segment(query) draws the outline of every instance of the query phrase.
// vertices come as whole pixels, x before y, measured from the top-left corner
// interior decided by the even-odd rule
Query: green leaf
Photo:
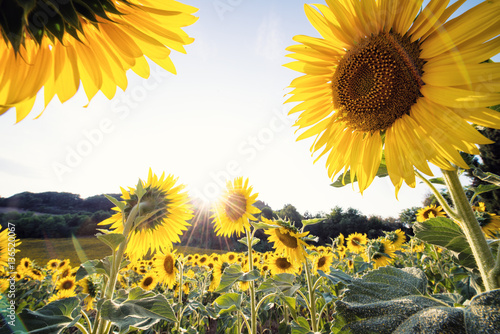
[[[242,238],[237,241],[245,245],[246,247],[248,244],[247,238],[246,236]],[[253,237],[252,239],[252,243],[251,245],[252,247],[257,244],[257,243],[261,241],[260,240],[259,238]]]
[[[303,317],[298,317],[297,322],[295,321],[292,322],[292,334],[313,334],[315,333],[311,331],[308,321]]]
[[[32,311],[26,308],[25,307],[15,320],[15,326],[11,329],[13,333],[27,333],[25,332],[40,334],[55,334],[60,333],[66,328],[72,327],[81,317],[80,312],[80,300],[76,297],[70,297],[49,303],[36,311]]]
[[[110,233],[108,234],[97,234],[96,237],[101,241],[110,247],[113,251],[117,249],[117,248],[121,243],[125,241],[125,237],[121,234],[114,233]]]
[[[110,201],[118,208],[122,211],[125,209],[126,203],[122,202],[115,198],[111,196],[105,194],[104,196]]]
[[[269,224],[262,222],[250,222],[250,223],[256,230],[259,229],[264,229],[279,228],[280,226],[276,224]],[[246,238],[245,239],[246,241]]]
[[[343,300],[335,302],[338,320],[345,323],[341,332],[349,331],[355,334],[379,333],[384,334],[392,333],[396,334],[431,333],[498,333],[500,329],[500,289],[491,291],[473,298],[468,307],[460,307],[456,308],[448,306],[458,297],[441,295],[431,296],[425,294],[427,281],[424,272],[416,268],[410,268],[398,269],[390,267],[385,267],[368,273],[348,286]]]
[[[141,295],[140,291],[135,290],[133,297],[135,299],[128,299],[121,303],[109,300],[104,301],[101,307],[101,315],[104,320],[108,320],[114,323],[119,329],[120,333],[126,333],[132,327],[139,329],[146,330],[161,320],[176,322],[176,317],[170,304],[164,296],[159,294],[151,296],[147,291]]]
[[[333,285],[336,285],[341,282],[345,284],[349,284],[351,283],[353,279],[351,276],[340,270],[331,268],[330,270],[330,274],[327,274],[320,270],[317,271],[319,275],[328,279],[332,282]]]
[[[500,186],[500,176],[497,175],[490,172],[483,172],[481,169],[477,168],[473,170],[473,175],[482,180],[483,181],[488,182],[497,186]]]
[[[351,180],[350,171],[349,169],[347,172],[340,174],[336,181],[330,185],[337,188],[339,188],[351,183],[357,182],[357,177],[354,178],[354,180]],[[386,164],[384,159],[383,158],[376,174],[377,177],[384,177],[389,175],[388,173]]]
[[[465,235],[458,224],[454,223],[450,218],[438,217],[436,218],[432,218],[424,222],[417,222],[413,224],[413,229],[416,237],[419,239],[431,244],[445,248],[453,252],[457,257],[461,264],[470,268],[475,268],[476,266],[472,252]]]
[[[316,218],[314,219],[302,220],[302,225],[305,226],[317,224],[322,222],[325,221],[325,218]]]
[[[430,182],[434,184],[445,185],[445,183],[444,178],[440,177],[438,178],[432,178],[428,180]]]
[[[475,188],[474,191],[474,195],[478,195],[484,193],[498,189],[500,189],[500,186],[499,186],[495,184],[482,184]]]
[[[241,309],[242,298],[241,294],[237,293],[225,293],[217,298],[213,303],[215,305],[219,308],[220,308],[219,315],[229,312],[235,311]]]
[[[251,281],[256,279],[260,277],[259,270],[255,269],[249,272],[243,272],[241,265],[237,264],[233,264],[225,269],[223,275],[221,276],[221,280],[219,286],[215,292],[218,293],[222,293],[228,291],[236,282],[241,281]]]
[[[300,287],[300,285],[294,285],[295,279],[295,275],[286,273],[281,273],[267,279],[259,285],[258,292],[262,292],[268,294],[274,292],[281,292],[286,294],[290,296],[294,294]]]

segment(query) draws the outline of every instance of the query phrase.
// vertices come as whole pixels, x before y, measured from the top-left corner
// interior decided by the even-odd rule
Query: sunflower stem
[[[183,262],[179,261],[179,288],[179,297],[178,299],[179,309],[177,317],[176,328],[177,331],[181,330],[180,329],[180,324],[182,319],[182,315],[184,310],[182,306],[183,305],[182,300],[183,280]]]
[[[470,246],[480,272],[486,292],[500,287],[499,279],[493,276],[495,264],[495,260],[473,211],[458,177],[457,170],[450,171],[446,170],[442,170],[444,178],[457,212],[458,218],[457,220],[463,231]]]
[[[448,203],[444,197],[442,195],[434,186],[431,182],[424,177],[421,173],[416,170],[414,170],[416,176],[420,178],[431,190],[436,197],[442,208],[443,208],[450,218],[457,220],[459,219],[459,215],[458,215],[457,211],[450,207]]]
[[[307,282],[309,298],[309,308],[311,315],[311,324],[312,330],[313,332],[317,332],[316,308],[315,293],[314,288],[312,283],[312,279],[308,260],[306,257],[305,262],[306,278]]]
[[[105,300],[111,300],[113,296],[116,285],[118,274],[122,260],[124,254],[129,240],[129,235],[133,228],[135,220],[139,211],[140,207],[140,203],[137,203],[131,210],[124,224],[124,228],[123,233],[125,240],[119,245],[118,249],[114,254],[112,258],[111,271],[109,279],[107,283],[104,295]],[[101,334],[108,333],[111,327],[111,323],[107,320],[103,321],[99,313],[99,322],[95,325],[97,329],[96,333]]]
[[[76,327],[84,334],[89,334],[89,333],[85,327],[81,323],[77,322],[73,325]]]
[[[256,308],[255,287],[253,280],[249,282],[250,288],[250,292],[251,314],[251,334],[256,334],[257,330],[256,326],[257,326]],[[248,251],[249,271],[251,272],[253,269],[253,265],[252,242],[255,229],[251,232],[247,227],[245,230],[246,231]]]

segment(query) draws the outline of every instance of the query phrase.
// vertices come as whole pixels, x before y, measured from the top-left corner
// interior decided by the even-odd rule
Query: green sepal
[[[20,46],[23,41],[23,29],[24,9],[14,1],[0,1],[0,24],[2,35],[5,41],[10,42],[14,49],[16,53],[19,51]]]
[[[340,174],[336,181],[331,184],[331,186],[338,188],[343,187],[348,184],[352,183],[357,182],[357,175],[352,181],[351,179],[350,170],[347,171],[347,172]],[[375,176],[379,177],[379,178],[388,176],[389,174],[387,170],[387,167],[385,163],[385,159],[383,157],[380,164]]]
[[[256,230],[260,229],[264,229],[279,228],[280,226],[276,224],[269,224],[262,222],[250,222],[250,223]]]
[[[325,218],[314,218],[316,219],[312,219],[302,220],[301,222],[303,226],[308,226],[317,224],[322,222],[325,221]]]
[[[126,206],[126,203],[124,202],[122,202],[115,198],[106,194],[104,194],[105,197],[116,206],[119,210],[123,212]]]
[[[248,244],[247,238],[246,236],[242,238],[237,241],[245,245],[246,247]],[[253,237],[252,240],[251,246],[253,247],[255,245],[259,242],[260,242],[260,239],[255,237]]]

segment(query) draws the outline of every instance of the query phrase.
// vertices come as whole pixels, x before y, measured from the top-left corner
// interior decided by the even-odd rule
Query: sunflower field
[[[480,155],[479,146],[493,143],[479,131],[485,128],[500,129],[500,65],[490,59],[500,53],[500,0],[482,1],[458,16],[452,16],[467,1],[429,0],[326,0],[326,4],[304,5],[306,17],[322,37],[296,36],[287,56],[294,60],[284,66],[301,74],[288,86],[285,103],[291,103],[299,140],[314,138],[311,153],[326,160],[326,171],[334,186],[356,185],[362,194],[377,177],[388,177],[397,197],[403,183],[414,189],[418,181],[426,185],[439,203],[419,210],[409,236],[400,230],[386,232],[382,238],[370,239],[363,233],[341,234],[323,246],[307,227],[322,223],[322,218],[303,220],[299,227],[285,217],[266,219],[255,205],[258,196],[248,178],[238,177],[226,181],[224,191],[211,207],[213,228],[219,238],[238,237],[246,251],[238,253],[189,254],[173,251],[193,217],[193,204],[186,187],[172,174],[150,172],[133,187],[121,188],[121,199],[109,196],[115,214],[99,223],[97,239],[109,247],[110,256],[92,259],[74,268],[69,259],[52,259],[46,263],[37,263],[19,253],[15,226],[9,222],[0,232],[0,333],[72,333],[95,334],[122,333],[281,333],[304,334],[331,333],[391,333],[500,334],[500,217],[489,211],[481,195],[500,188],[500,176],[476,168],[467,157]],[[148,59],[171,73],[175,73],[170,51],[185,53],[184,46],[195,41],[182,29],[197,22],[197,8],[171,0],[0,0],[0,116],[15,108],[16,122],[22,122],[34,108],[37,96],[43,91],[44,109],[55,96],[64,104],[82,87],[89,102],[100,92],[110,100],[118,88],[127,89],[127,73],[130,69],[145,79],[151,74]],[[260,253],[253,248],[261,241],[254,235],[260,229],[274,247],[272,252]],[[468,169],[484,183],[464,188],[459,177]],[[143,158],[138,146],[127,159]],[[434,177],[431,167],[439,170],[443,177]],[[126,161],[117,159],[116,165],[126,166]]]

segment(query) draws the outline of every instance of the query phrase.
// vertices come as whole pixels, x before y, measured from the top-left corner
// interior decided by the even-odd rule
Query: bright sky
[[[16,125],[14,109],[0,117],[0,196],[7,197],[20,192],[66,191],[79,194],[83,197],[104,193],[120,193],[120,187],[134,186],[139,178],[146,179],[149,167],[156,173],[174,174],[186,185],[193,197],[212,199],[223,187],[226,179],[243,176],[248,178],[261,199],[277,210],[287,203],[295,205],[300,212],[328,212],[336,206],[357,208],[365,215],[396,216],[405,208],[419,206],[428,190],[423,184],[412,189],[404,185],[396,200],[393,187],[388,178],[377,179],[362,195],[350,186],[340,189],[331,187],[323,159],[314,164],[309,149],[313,140],[297,142],[292,125],[295,117],[287,116],[289,105],[283,105],[287,85],[300,74],[281,66],[288,61],[286,47],[293,44],[292,37],[299,34],[319,36],[308,22],[303,9],[303,0],[183,0],[183,2],[199,8],[197,23],[185,29],[196,41],[186,47],[187,54],[171,53],[178,75],[172,75],[152,63],[151,76],[147,81],[130,71],[128,89],[124,92],[119,91],[111,102],[99,93],[86,109],[87,100],[82,89],[69,101],[62,105],[54,99],[40,119],[32,120],[43,108],[41,97],[29,117]]]

